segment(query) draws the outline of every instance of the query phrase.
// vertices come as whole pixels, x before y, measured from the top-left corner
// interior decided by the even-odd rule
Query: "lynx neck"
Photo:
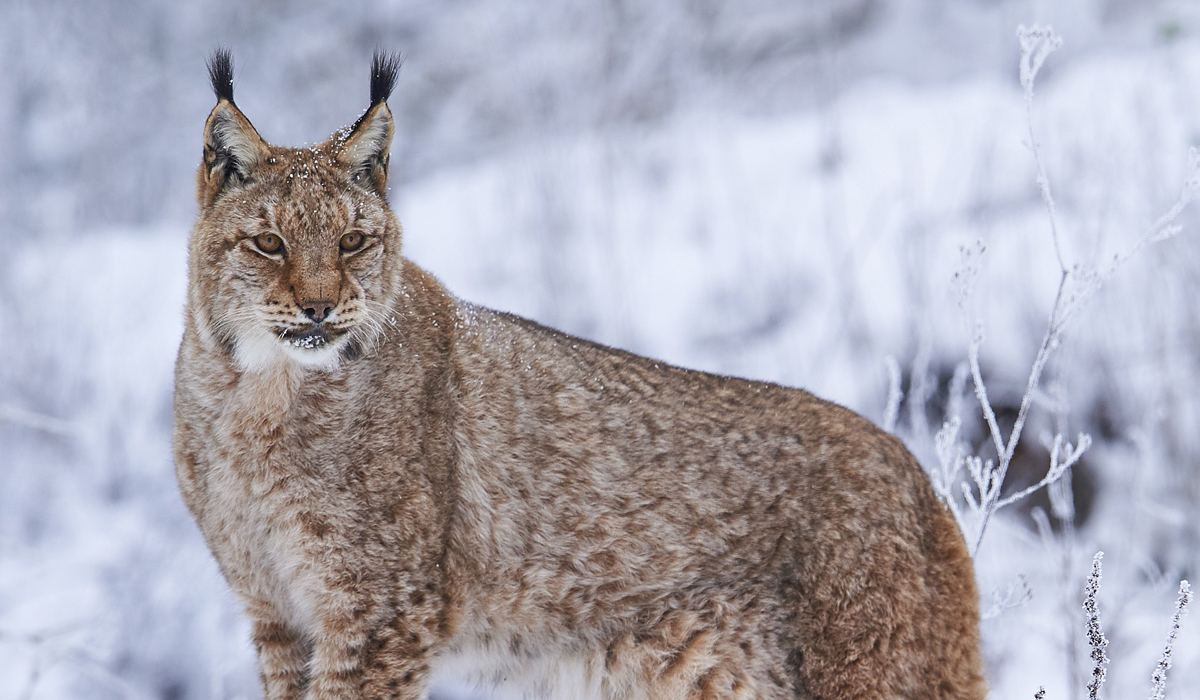
[[[276,427],[285,422],[297,399],[306,374],[317,374],[315,370],[310,370],[289,359],[282,359],[259,370],[240,372],[225,413],[235,420],[253,422],[261,421]]]

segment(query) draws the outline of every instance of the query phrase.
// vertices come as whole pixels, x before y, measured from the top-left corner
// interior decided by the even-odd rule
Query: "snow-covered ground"
[[[887,357],[897,360],[906,394],[921,393],[911,379],[927,374],[929,400],[901,408],[897,430],[932,469],[932,435],[950,411],[961,410],[967,444],[987,455],[974,396],[947,393],[979,320],[985,332],[981,368],[1002,423],[1011,421],[1054,299],[1060,273],[1029,149],[1025,105],[1017,82],[1014,4],[912,2],[827,3],[831,9],[872,6],[875,18],[839,48],[814,52],[811,61],[839,61],[850,77],[825,99],[792,97],[767,110],[727,109],[721,88],[647,119],[550,120],[555,128],[488,131],[464,116],[457,133],[433,119],[423,133],[447,142],[460,132],[483,144],[472,158],[467,137],[437,168],[417,168],[442,151],[419,148],[392,193],[410,254],[464,299],[523,314],[575,333],[687,366],[800,385],[882,421],[888,398]],[[154,224],[87,223],[59,212],[65,231],[48,224],[27,236],[12,224],[63,200],[52,192],[27,209],[27,187],[0,192],[9,221],[0,234],[0,550],[0,700],[67,698],[254,698],[258,691],[246,626],[176,492],[170,454],[172,364],[180,332],[187,222],[169,205]],[[990,526],[976,562],[983,601],[1024,575],[1034,598],[982,623],[994,698],[1029,698],[1043,684],[1049,698],[1080,698],[1087,659],[1080,601],[1092,553],[1106,550],[1101,612],[1111,642],[1108,697],[1149,697],[1150,677],[1169,628],[1177,582],[1200,571],[1200,313],[1200,216],[1188,211],[1178,237],[1143,248],[1082,305],[1049,367],[1012,479],[1031,483],[1048,461],[1046,434],[1089,432],[1096,442],[1074,474],[1075,526],[1039,536],[1030,509],[1017,505]],[[1066,262],[1101,269],[1132,246],[1175,201],[1188,170],[1187,149],[1200,138],[1200,45],[1185,22],[1165,24],[1170,2],[1138,14],[1121,2],[1064,4],[1108,7],[1131,27],[1158,27],[1161,41],[1111,41],[1097,25],[1080,25],[1090,51],[1071,53],[1072,25],[1058,25],[1069,47],[1050,58],[1036,93],[1033,127],[1044,150]],[[881,75],[868,58],[903,41],[905,27],[969,27],[974,34],[928,32],[954,45],[981,38],[973,70],[925,69]],[[1186,698],[1200,686],[1200,619],[1183,621],[1167,697]],[[289,131],[247,77],[238,87],[252,119]],[[604,89],[645,99],[632,68]],[[537,30],[538,41],[584,64],[555,33],[555,23]],[[1012,48],[1008,75],[986,69],[1002,41]],[[197,154],[201,112],[187,127],[181,153]],[[760,38],[772,24],[720,22]],[[549,67],[521,52],[523,76]],[[969,296],[958,281],[972,265],[979,269]],[[503,104],[503,82],[495,80],[486,99]],[[939,7],[941,26],[917,23]],[[753,74],[781,82],[780,66]],[[126,159],[103,176],[121,178]],[[679,71],[699,85],[704,71]],[[336,110],[350,120],[362,105]]]

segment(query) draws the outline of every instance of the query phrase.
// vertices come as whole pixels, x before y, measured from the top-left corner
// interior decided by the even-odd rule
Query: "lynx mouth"
[[[322,347],[346,333],[344,329],[327,328],[322,326],[314,326],[301,331],[286,329],[277,334],[281,341],[294,347],[305,349],[316,349]]]

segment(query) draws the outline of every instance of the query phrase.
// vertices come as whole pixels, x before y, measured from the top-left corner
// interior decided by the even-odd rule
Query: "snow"
[[[378,12],[430,29],[420,48],[479,44],[439,68],[426,55],[410,55],[393,101],[398,127],[392,200],[405,231],[406,252],[466,299],[677,364],[802,386],[882,421],[888,405],[888,357],[896,360],[905,393],[923,357],[935,386],[927,412],[897,406],[897,429],[930,469],[938,468],[932,439],[950,404],[963,406],[961,435],[977,449],[985,440],[972,394],[950,397],[946,389],[980,321],[981,362],[990,397],[1002,409],[1016,406],[1047,321],[1060,273],[1036,179],[1018,70],[1017,24],[1051,20],[1066,43],[1040,68],[1032,122],[1054,193],[1065,261],[1099,269],[1134,246],[1172,206],[1193,170],[1187,152],[1200,136],[1200,45],[1187,10],[1168,2],[1140,12],[1112,2],[1123,28],[1109,31],[1086,0],[1054,4],[1032,18],[1009,3],[940,3],[894,0],[838,48],[745,66],[747,106],[734,106],[735,81],[688,62],[675,66],[674,101],[652,117],[598,116],[606,100],[649,110],[666,44],[689,41],[671,4],[647,5],[635,31],[662,38],[661,51],[604,54],[591,42],[601,26],[582,4],[551,16],[523,3],[495,30],[496,6],[469,2],[443,16],[423,4]],[[176,491],[170,446],[172,367],[181,329],[189,189],[204,112],[201,37],[187,70],[171,64],[170,82],[195,79],[194,112],[169,127],[162,183],[104,145],[111,163],[86,172],[103,184],[81,189],[31,166],[29,180],[0,180],[0,358],[0,655],[0,698],[117,697],[259,697],[248,629]],[[1081,306],[1050,366],[1026,436],[1034,468],[1045,470],[1054,432],[1094,436],[1075,477],[1098,485],[1074,536],[1039,534],[1030,512],[1013,507],[990,525],[976,565],[983,601],[1025,576],[1033,598],[982,623],[993,698],[1080,697],[1088,673],[1082,593],[1092,555],[1105,550],[1104,586],[1097,598],[1110,646],[1106,696],[1146,697],[1170,624],[1179,579],[1200,567],[1198,369],[1200,216],[1187,209],[1178,236],[1143,247]],[[330,49],[330,37],[311,27],[316,14],[288,21],[307,27],[281,60],[253,42],[238,101],[268,139],[319,140],[336,112],[352,118],[363,105],[337,102],[366,90],[366,59],[358,92],[321,92],[348,77],[317,71],[317,85],[274,105],[265,72]],[[709,49],[753,48],[790,16],[787,4],[762,1],[755,19],[712,18]],[[1200,628],[1194,615],[1182,621],[1167,687],[1168,698],[1200,686]],[[32,130],[16,158],[66,158],[65,137],[86,121],[74,106]],[[573,71],[594,71],[605,54],[618,68],[594,90],[569,90]],[[497,34],[513,44],[510,78],[477,58],[498,46]],[[85,66],[86,45],[68,44],[53,73],[70,77],[70,62]],[[938,38],[907,68],[895,56],[915,37]],[[127,223],[94,202],[129,189]],[[1136,40],[1138,30],[1180,26],[1173,41]],[[547,100],[536,118],[516,119],[536,93]],[[977,267],[969,295],[955,289],[966,264]],[[809,60],[838,62],[831,73],[800,73]],[[975,45],[957,69],[936,58]],[[841,82],[816,97],[810,77]],[[433,80],[438,69],[461,72],[458,82]],[[0,128],[24,117],[0,107]],[[422,117],[415,95],[434,97]]]

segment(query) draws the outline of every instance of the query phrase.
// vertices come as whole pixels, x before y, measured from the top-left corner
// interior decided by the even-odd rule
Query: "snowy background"
[[[257,698],[248,630],[177,493],[170,453],[172,367],[181,327],[186,236],[195,212],[192,186],[211,98],[203,61],[218,43],[234,49],[239,104],[268,140],[292,146],[321,140],[366,107],[369,55],[378,46],[407,56],[391,106],[398,120],[390,198],[405,228],[407,251],[467,300],[520,313],[574,333],[688,366],[806,387],[884,423],[893,363],[905,396],[894,427],[930,469],[937,469],[932,437],[949,415],[960,414],[966,447],[988,458],[989,441],[970,387],[952,386],[979,320],[985,333],[979,364],[1000,423],[1011,426],[1053,303],[1060,273],[1029,147],[1025,105],[1017,76],[1019,24],[1050,23],[1066,42],[1038,76],[1033,122],[1057,205],[1063,259],[1085,271],[1129,250],[1176,200],[1188,171],[1187,148],[1200,142],[1200,6],[1183,0],[567,0],[367,2],[348,9],[313,1],[177,3],[146,0],[0,1],[0,700],[71,698]],[[1200,569],[1200,215],[1189,209],[1177,236],[1138,251],[1076,313],[1048,366],[1004,492],[1035,482],[1049,465],[1048,435],[1087,432],[1094,440],[1052,508],[1044,491],[1006,510],[989,527],[976,560],[983,605],[1024,579],[1033,597],[982,622],[993,698],[1031,698],[1041,684],[1052,700],[1083,698],[1088,667],[1081,600],[1092,553],[1106,551],[1100,609],[1111,644],[1108,698],[1150,697],[1150,678],[1170,626],[1177,583]],[[1193,613],[1177,640],[1167,697],[1190,698],[1200,691],[1200,621]]]

